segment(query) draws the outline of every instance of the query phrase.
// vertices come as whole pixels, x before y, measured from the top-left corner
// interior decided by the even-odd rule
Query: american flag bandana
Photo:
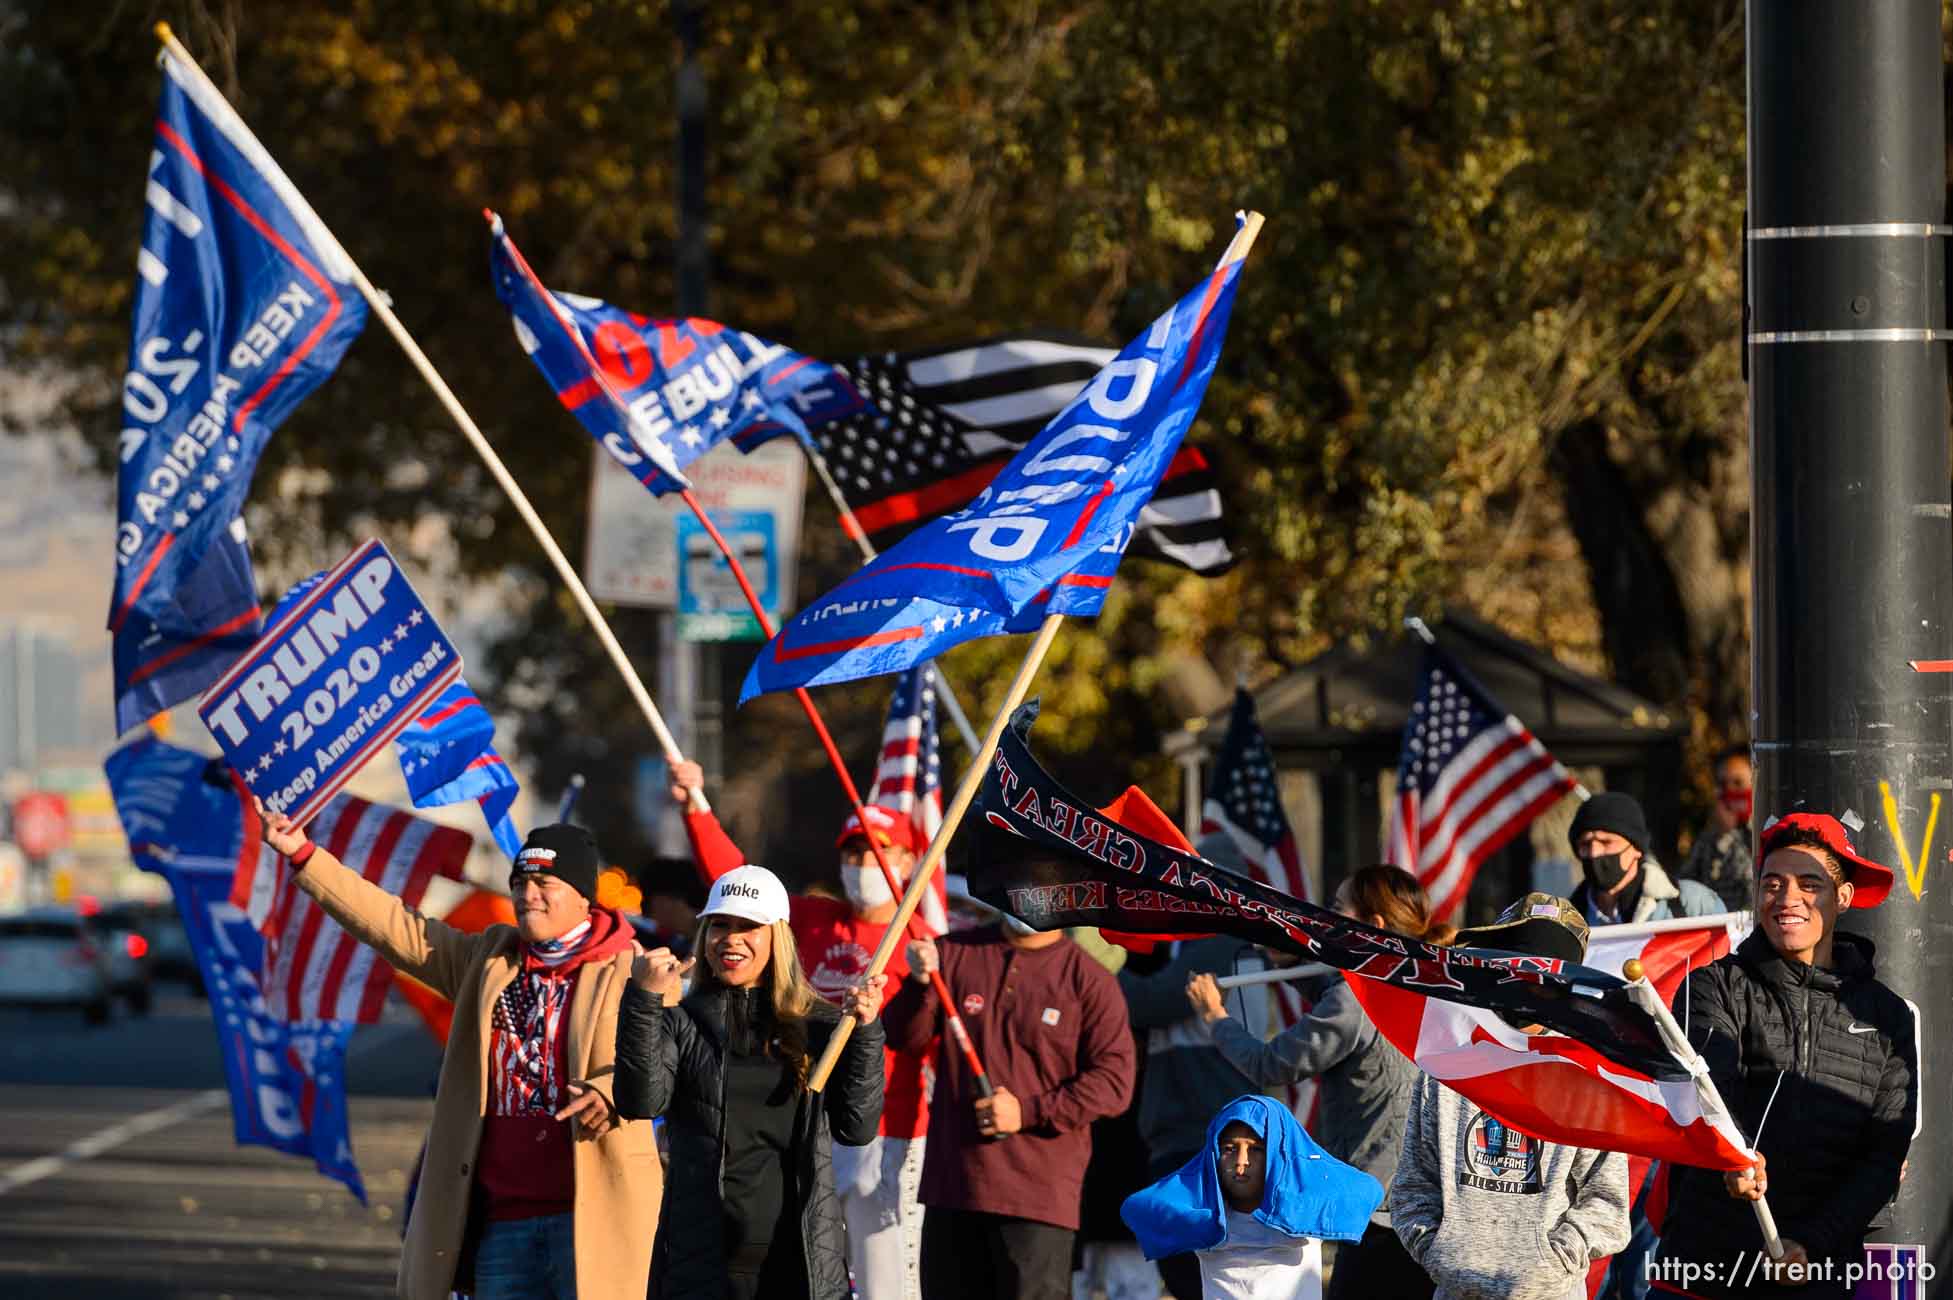
[[[490,1076],[491,1116],[553,1115],[560,1107],[565,1080],[558,1075],[556,1048],[574,981],[550,972],[527,971],[517,976],[498,998],[491,1021]]]

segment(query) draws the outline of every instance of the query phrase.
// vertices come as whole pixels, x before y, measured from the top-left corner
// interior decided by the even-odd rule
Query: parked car
[[[102,938],[86,918],[68,909],[39,908],[0,918],[0,1004],[78,1007],[89,1024],[106,1023],[112,1011],[113,982]]]
[[[146,1015],[151,1007],[151,987],[155,965],[155,945],[151,937],[152,922],[145,913],[148,903],[130,902],[98,907],[91,913],[83,907],[100,936],[109,968],[112,992],[123,1000],[133,1014]]]

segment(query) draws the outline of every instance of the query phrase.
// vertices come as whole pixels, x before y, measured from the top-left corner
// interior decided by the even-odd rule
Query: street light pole
[[[1947,1225],[1953,1218],[1953,1129],[1935,1117],[1953,1065],[1953,868],[1953,807],[1942,806],[1953,780],[1953,675],[1917,673],[1910,663],[1953,655],[1953,526],[1950,522],[1945,266],[1946,168],[1939,0],[1748,0],[1748,196],[1746,324],[1752,446],[1753,684],[1757,824],[1797,808],[1858,816],[1857,846],[1901,874],[1882,908],[1847,913],[1844,928],[1874,939],[1880,978],[1919,1008],[1927,1112],[1885,1241],[1922,1245],[1943,1278],[1950,1265]]]

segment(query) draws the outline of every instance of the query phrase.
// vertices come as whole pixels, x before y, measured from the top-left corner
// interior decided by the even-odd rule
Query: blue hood
[[[1385,1194],[1377,1179],[1325,1153],[1285,1106],[1263,1095],[1248,1095],[1230,1102],[1209,1123],[1204,1150],[1176,1171],[1124,1200],[1120,1215],[1134,1233],[1147,1259],[1156,1260],[1175,1254],[1212,1249],[1226,1241],[1226,1205],[1219,1183],[1216,1159],[1219,1133],[1231,1122],[1245,1123],[1266,1143],[1267,1174],[1263,1202],[1252,1216],[1273,1230],[1290,1236],[1345,1241],[1359,1240]]]

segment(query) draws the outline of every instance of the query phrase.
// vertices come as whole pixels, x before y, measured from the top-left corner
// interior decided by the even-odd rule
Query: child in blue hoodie
[[[1188,1251],[1199,1256],[1204,1300],[1321,1300],[1320,1240],[1359,1241],[1384,1193],[1377,1179],[1328,1155],[1311,1138],[1287,1108],[1263,1095],[1248,1095],[1229,1103],[1209,1123],[1205,1149],[1181,1168],[1125,1200],[1121,1212],[1149,1261]]]

